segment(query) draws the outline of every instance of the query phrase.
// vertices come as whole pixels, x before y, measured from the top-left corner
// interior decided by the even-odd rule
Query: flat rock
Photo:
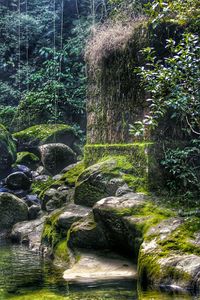
[[[129,261],[122,257],[112,253],[107,254],[103,252],[102,253],[94,252],[86,253],[82,252],[81,257],[77,263],[73,267],[69,269],[64,272],[63,277],[66,281],[73,282],[99,282],[103,281],[104,282],[112,280],[136,279],[136,266]]]

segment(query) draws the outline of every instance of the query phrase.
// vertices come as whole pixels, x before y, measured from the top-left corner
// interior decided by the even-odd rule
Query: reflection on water
[[[93,284],[89,285],[84,284],[79,286],[67,284],[62,278],[62,270],[56,269],[50,261],[44,261],[36,254],[30,251],[26,248],[22,246],[17,246],[0,242],[0,300],[81,300],[173,300],[200,300],[200,297],[187,295],[175,295],[150,291],[137,293],[136,282],[115,282],[98,285]]]

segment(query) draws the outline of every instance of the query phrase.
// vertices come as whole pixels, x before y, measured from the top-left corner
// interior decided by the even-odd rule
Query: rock
[[[25,152],[18,152],[17,154],[17,158],[16,163],[20,165],[24,165],[28,167],[32,170],[36,170],[40,162],[40,161],[39,157],[34,154],[35,153]]]
[[[43,230],[46,217],[44,216],[39,219],[32,221],[21,222],[16,224],[13,228],[11,234],[11,238],[14,242],[19,243],[24,243],[29,245],[29,248],[35,251],[39,251],[40,250],[42,235]]]
[[[31,169],[24,165],[16,165],[13,169],[12,171],[15,172],[21,172],[25,174],[29,179],[32,179],[32,173]]]
[[[39,175],[46,175],[46,171],[44,167],[43,166],[39,166],[36,170],[36,171],[38,174]]]
[[[63,229],[68,230],[74,222],[76,222],[83,218],[88,216],[91,211],[91,209],[88,209],[88,208],[73,204],[71,204],[67,206],[66,211],[60,214],[57,220],[57,226],[62,228]]]
[[[21,190],[13,190],[10,192],[20,198],[22,198],[26,197],[26,196],[28,192],[29,191],[25,190],[19,189]]]
[[[6,173],[11,169],[11,165],[15,162],[17,156],[16,153],[16,146],[14,141],[11,135],[6,129],[3,125],[0,124],[0,154],[1,152],[0,159],[0,178],[3,178]]]
[[[50,176],[46,175],[38,175],[40,176],[36,176],[34,179],[34,181],[38,181],[45,182],[49,180],[50,178]]]
[[[177,287],[183,290],[200,290],[200,256],[196,254],[190,253],[190,251],[194,252],[194,244],[192,248],[189,247],[192,245],[190,233],[187,240],[188,233],[185,229],[187,220],[179,218],[170,218],[153,227],[148,231],[145,239],[141,246],[139,257],[139,277],[142,287],[145,287],[149,285],[153,286],[170,287],[170,288]],[[199,253],[200,249],[196,244],[196,253]],[[186,246],[188,250],[184,251]]]
[[[90,215],[73,224],[70,229],[70,232],[68,240],[68,246],[73,249],[75,248],[92,249],[98,250],[101,249],[105,249],[109,248],[107,240],[104,232],[102,228],[99,224],[95,222],[92,214],[90,214]]]
[[[115,196],[119,197],[129,193],[132,192],[133,192],[133,190],[129,188],[127,184],[125,184],[121,186],[117,189]]]
[[[112,158],[97,164],[93,165],[85,170],[78,178],[75,189],[75,203],[81,205],[92,207],[96,202],[103,198],[110,196],[114,196],[118,188],[124,184],[124,182],[121,176],[122,172],[120,172],[120,167],[118,170],[118,163],[117,159]]]
[[[40,206],[36,205],[33,205],[29,207],[28,212],[28,216],[29,220],[36,220],[34,219],[38,218],[39,214],[41,210]]]
[[[25,200],[26,202],[29,207],[33,205],[37,205],[40,206],[41,202],[37,195],[36,194],[30,195],[32,194],[27,194]]]
[[[10,229],[12,226],[18,222],[24,221],[28,219],[28,208],[26,204],[20,199],[13,195],[8,193],[1,193],[0,196],[0,230],[6,229]]]
[[[59,208],[63,206],[63,204],[68,202],[68,194],[69,192],[67,187],[58,189],[52,188],[44,192],[42,199],[42,209],[49,211],[47,212],[51,212],[54,210]]]
[[[139,219],[134,216],[134,212],[140,211],[144,206],[148,198],[144,194],[130,193],[120,197],[111,197],[105,198],[97,202],[93,209],[94,218],[95,222],[100,225],[106,237],[109,248],[113,249],[117,249],[119,252],[127,255],[131,255],[132,258],[137,259],[139,248],[142,242],[143,237],[142,226],[146,219],[141,216]],[[137,225],[141,223],[141,229]]]
[[[9,191],[9,189],[4,187],[0,187],[0,193],[12,193],[10,189]]]
[[[6,185],[11,189],[16,190],[20,189],[29,190],[31,186],[31,180],[27,177],[25,173],[21,172],[15,172],[11,174],[6,178]]]
[[[34,152],[37,156],[38,152],[38,147],[45,144],[57,143],[61,143],[66,145],[73,149],[76,143],[79,143],[79,139],[76,134],[74,129],[71,126],[63,124],[39,124],[41,125],[36,125],[18,132],[13,135],[16,138],[18,146],[18,152],[25,151]]]
[[[74,162],[76,161],[76,156],[72,149],[65,145],[60,143],[55,143],[53,144],[48,144],[40,146],[39,148],[41,156],[41,160],[45,168],[50,174],[55,175],[59,173],[63,168],[63,165],[69,165]]]
[[[136,271],[136,266],[126,259],[120,256],[113,253],[95,252],[90,252],[88,253],[83,252],[79,253],[80,259],[70,268],[65,271],[63,277],[66,281],[71,282],[81,283],[98,282],[96,283],[103,282],[109,282],[115,280],[119,281],[120,280],[131,280],[136,279],[137,269]]]

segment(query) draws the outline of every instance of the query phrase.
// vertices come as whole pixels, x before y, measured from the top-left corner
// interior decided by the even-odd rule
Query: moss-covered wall
[[[136,142],[131,144],[104,144],[86,145],[84,153],[85,153],[84,160],[86,167],[90,166],[100,161],[101,159],[113,156],[114,157],[120,156],[127,157],[128,161],[132,164],[132,170],[130,179],[132,182],[134,174],[135,180],[140,180],[140,184],[141,190],[148,191],[153,190],[157,190],[162,187],[163,183],[163,177],[162,170],[160,166],[160,161],[162,158],[163,152],[161,151],[163,144],[154,143],[150,142]],[[127,183],[129,180],[129,174],[127,174],[126,179]],[[141,185],[142,181],[142,187]]]

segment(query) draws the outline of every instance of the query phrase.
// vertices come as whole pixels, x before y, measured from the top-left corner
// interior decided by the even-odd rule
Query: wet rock
[[[29,190],[31,186],[31,182],[32,183],[30,179],[25,173],[21,172],[15,172],[11,174],[6,178],[6,185],[12,190],[18,190],[22,189],[25,190]]]
[[[11,194],[7,193],[1,193],[0,196],[0,230],[5,229],[9,229],[15,224],[18,222],[23,221],[28,219],[28,208],[27,206],[22,200],[15,196]]]
[[[40,181],[45,182],[49,180],[50,176],[46,175],[38,175],[40,176],[36,176],[34,179],[34,181]]]
[[[16,224],[15,225],[12,230],[11,234],[11,238],[14,242],[19,243],[24,243],[29,245],[29,248],[35,251],[39,251],[40,250],[42,235],[43,230],[46,217],[44,216],[39,219],[32,221],[21,222]]]
[[[76,160],[76,155],[73,151],[72,149],[65,145],[60,143],[56,143],[52,144],[48,144],[40,146],[39,148],[41,156],[41,160],[45,169],[51,174],[54,175],[58,174],[63,168],[63,165],[69,165],[75,162]]]

